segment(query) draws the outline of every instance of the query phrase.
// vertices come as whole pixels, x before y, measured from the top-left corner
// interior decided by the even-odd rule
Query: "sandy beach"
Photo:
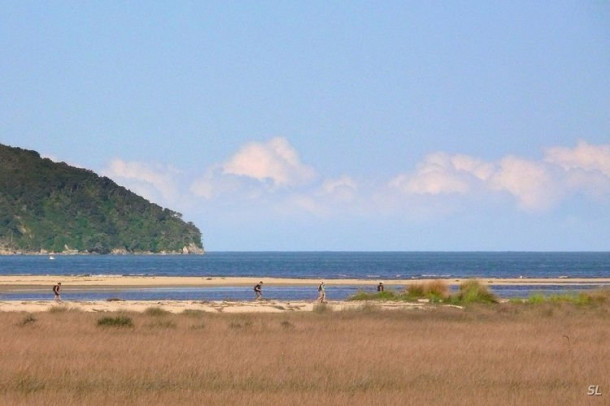
[[[52,311],[114,312],[134,312],[141,313],[151,308],[159,308],[171,313],[177,314],[187,311],[197,311],[209,313],[275,313],[312,312],[317,302],[313,301],[286,301],[272,300],[250,301],[183,301],[177,300],[145,301],[65,301],[58,303],[52,300],[39,300],[37,301],[0,301],[0,312],[23,312],[32,313]],[[417,303],[397,302],[384,302],[375,305],[381,310],[410,309],[417,309],[422,310],[427,308],[428,304],[424,302]],[[365,303],[358,301],[328,301],[326,305],[328,309],[333,311],[354,310],[360,309]]]

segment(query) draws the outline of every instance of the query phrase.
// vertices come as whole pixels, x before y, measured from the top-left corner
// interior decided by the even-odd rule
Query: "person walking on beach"
[[[262,297],[262,286],[263,282],[261,280],[259,283],[254,286],[254,291],[256,295],[256,300],[260,300]]]
[[[54,300],[57,302],[61,302],[61,296],[60,292],[61,288],[61,282],[58,282],[57,284],[53,286]]]
[[[325,303],[326,301],[325,283],[322,281],[318,287],[318,301],[321,303]]]
[[[383,282],[379,282],[378,286],[377,287],[377,292],[382,293],[380,292],[384,292],[384,287]]]

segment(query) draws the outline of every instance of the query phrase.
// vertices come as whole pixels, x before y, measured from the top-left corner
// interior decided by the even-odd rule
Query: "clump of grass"
[[[598,304],[610,303],[610,288],[606,288],[604,289],[600,289],[589,292],[588,293],[593,303]]]
[[[107,298],[106,301],[109,302],[115,302],[124,301],[123,299],[116,297],[110,297],[112,298]]]
[[[206,328],[206,324],[204,322],[200,322],[197,324],[195,324],[189,327],[193,330],[201,330],[205,328]]]
[[[423,283],[413,283],[409,285],[408,284],[406,291],[408,297],[413,299],[422,298],[425,296],[425,292],[424,285]]]
[[[240,329],[244,326],[239,322],[236,322],[234,321],[229,323],[229,328],[234,329]]]
[[[17,324],[22,327],[30,325],[33,325],[37,320],[34,315],[30,314],[28,314]]]
[[[327,313],[332,311],[332,308],[330,307],[325,303],[315,303],[313,307],[313,312],[319,314]]]
[[[531,304],[540,304],[545,302],[546,300],[545,296],[543,294],[539,293],[535,293],[531,295],[530,296],[526,301],[526,303]]]
[[[356,310],[360,312],[367,313],[373,313],[379,311],[379,306],[367,302],[367,303],[364,304],[357,309]]]
[[[201,310],[191,309],[185,309],[181,314],[189,317],[200,318],[204,316],[205,314],[205,312]]]
[[[282,320],[280,323],[281,327],[283,327],[285,329],[290,329],[294,328],[294,324],[287,320]]]
[[[157,328],[174,329],[178,326],[177,325],[174,321],[170,320],[157,320],[148,324],[147,323],[147,327],[152,328]]]
[[[449,286],[446,281],[438,279],[422,283],[413,283],[408,286],[406,290],[406,299],[411,301],[421,299],[427,299],[431,302],[441,302],[446,301],[449,297]]]
[[[248,328],[252,327],[253,323],[251,319],[246,319],[238,318],[238,319],[231,320],[229,324],[229,328],[233,329],[237,329]]]
[[[103,317],[97,321],[97,325],[103,327],[134,327],[133,321],[130,317],[124,316],[117,316],[115,317]]]
[[[449,286],[447,282],[439,279],[440,280],[434,280],[424,284],[424,292],[425,296],[433,302],[441,302],[445,300],[449,297]]]
[[[460,284],[459,291],[456,297],[457,301],[464,304],[475,303],[497,303],[498,299],[486,286],[476,279],[475,279],[465,281]]]
[[[48,309],[49,314],[50,313],[62,313],[67,311],[68,310],[67,307],[63,306],[53,306]]]
[[[554,303],[569,303],[577,305],[588,305],[592,303],[592,299],[591,296],[583,292],[578,293],[556,294],[549,296],[549,302]]]
[[[556,304],[570,304],[582,306],[587,305],[602,304],[608,302],[610,297],[610,289],[605,290],[599,290],[587,292],[570,293],[545,295],[538,293],[533,294],[525,300],[525,303],[530,304],[541,304],[545,303]]]
[[[381,292],[370,293],[360,290],[355,294],[350,296],[347,300],[352,301],[356,301],[379,300],[402,300],[401,296],[392,290],[388,290]]]
[[[149,316],[159,317],[161,316],[165,316],[170,314],[170,312],[159,307],[150,307],[146,309],[145,309],[144,313]]]

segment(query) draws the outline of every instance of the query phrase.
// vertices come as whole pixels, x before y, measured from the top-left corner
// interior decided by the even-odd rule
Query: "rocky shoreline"
[[[69,249],[59,252],[54,252],[45,250],[35,251],[27,251],[5,248],[7,247],[0,247],[0,256],[17,256],[21,255],[26,256],[32,255],[49,256],[92,255],[201,255],[205,254],[205,249],[198,247],[194,244],[190,244],[189,246],[185,246],[182,250],[176,251],[161,251],[157,252],[149,251],[129,251],[124,248],[118,248],[112,249],[108,254],[102,254],[93,252],[81,251]]]

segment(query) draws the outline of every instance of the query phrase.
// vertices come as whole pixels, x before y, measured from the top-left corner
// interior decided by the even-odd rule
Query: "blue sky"
[[[345,1],[167,2],[72,2],[4,1],[0,3],[0,143],[36,150],[46,157],[96,171],[156,203],[180,212],[201,229],[207,250],[610,250],[610,3],[601,1],[541,2],[522,1],[380,2]]]

